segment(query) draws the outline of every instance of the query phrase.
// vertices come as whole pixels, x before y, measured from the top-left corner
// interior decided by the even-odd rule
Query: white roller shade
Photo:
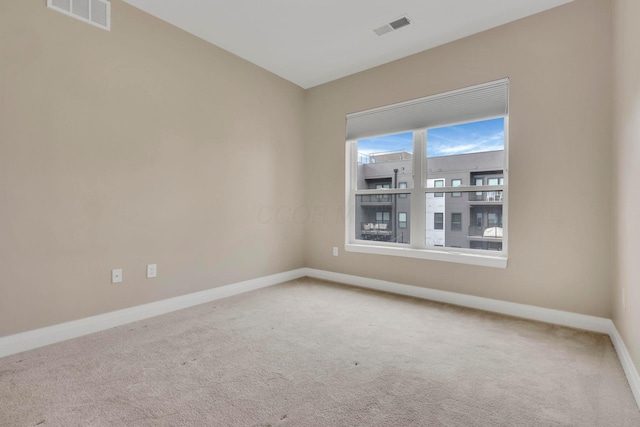
[[[492,82],[418,99],[383,107],[347,115],[347,124],[346,139],[351,140],[424,128],[443,126],[456,123],[479,120],[508,115],[508,105],[509,79],[504,79]]]

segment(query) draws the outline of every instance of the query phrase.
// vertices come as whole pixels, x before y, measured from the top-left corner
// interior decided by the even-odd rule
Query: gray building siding
[[[481,249],[502,250],[502,239],[497,236],[497,227],[502,228],[502,194],[498,192],[461,192],[441,194],[444,199],[443,225],[446,247],[476,248]],[[397,195],[357,196],[356,205],[356,238],[366,240],[377,240],[409,243],[410,225],[410,198]],[[461,186],[487,185],[498,183],[503,176],[503,150],[486,152],[436,157],[428,158],[427,179],[443,180],[445,188],[454,186],[454,181]],[[396,154],[368,157],[369,163],[358,165],[358,189],[393,188],[401,188],[404,182],[408,188],[413,188],[412,161],[410,153],[394,153]],[[402,228],[398,220],[406,214],[406,227]],[[383,223],[388,225],[376,228],[370,225]],[[493,231],[494,236],[489,237],[484,234]]]

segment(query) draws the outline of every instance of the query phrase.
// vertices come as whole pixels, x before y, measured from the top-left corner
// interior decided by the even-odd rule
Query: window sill
[[[381,255],[398,256],[437,261],[449,262],[480,266],[506,269],[507,265],[507,260],[506,256],[492,256],[457,252],[453,251],[443,251],[428,249],[421,249],[397,247],[364,245],[360,244],[345,244],[345,251]]]

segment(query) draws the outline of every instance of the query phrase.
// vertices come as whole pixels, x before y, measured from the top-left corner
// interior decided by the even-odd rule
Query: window
[[[376,222],[381,223],[388,223],[390,220],[390,212],[386,211],[380,211],[376,212]]]
[[[434,187],[437,188],[443,188],[444,186],[444,180],[440,179],[436,180],[434,180]],[[442,193],[433,193],[434,195],[434,197],[443,197],[444,194]]]
[[[398,227],[401,228],[407,228],[407,213],[405,212],[399,212],[398,215]]]
[[[403,189],[407,189],[407,182],[400,182],[398,186],[398,188]],[[401,198],[406,198],[407,196],[407,194],[405,193],[403,194],[399,194],[398,197]]]
[[[499,216],[498,214],[493,212],[489,212],[487,215],[487,221],[488,227],[496,227],[500,225]]]
[[[378,183],[376,184],[375,185],[375,189],[388,189],[390,188],[390,184],[386,183]],[[390,200],[390,199],[389,195],[376,195],[377,202],[378,201],[386,201]]]
[[[436,212],[438,213],[434,213],[434,229],[437,230],[443,230],[444,226],[443,225],[443,216],[444,214],[440,212]]]
[[[462,213],[451,213],[451,231],[461,231],[462,229]]]
[[[451,182],[451,186],[454,187],[458,187],[462,185],[462,180],[460,179],[452,179]],[[453,197],[461,197],[462,193],[458,192],[452,192],[451,195]]]
[[[349,251],[410,257],[506,268],[507,252],[507,219],[508,159],[506,155],[508,139],[508,79],[502,80],[377,109],[347,115],[347,188],[345,249]],[[379,221],[389,223],[383,239],[381,230],[370,223]],[[359,231],[366,226],[370,227],[367,234]],[[398,223],[389,222],[394,216]],[[445,218],[451,222],[446,227]]]
[[[483,186],[484,182],[484,179],[482,178],[476,178],[475,181],[475,186]],[[483,196],[483,193],[481,192],[476,192],[475,195],[479,197]]]

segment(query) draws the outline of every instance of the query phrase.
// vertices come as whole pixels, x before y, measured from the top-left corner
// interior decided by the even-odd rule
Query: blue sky
[[[427,135],[428,157],[433,157],[504,149],[504,118],[494,119],[439,128],[429,129]],[[412,132],[398,134],[358,140],[358,152],[364,154],[378,153],[402,150],[412,152]]]

